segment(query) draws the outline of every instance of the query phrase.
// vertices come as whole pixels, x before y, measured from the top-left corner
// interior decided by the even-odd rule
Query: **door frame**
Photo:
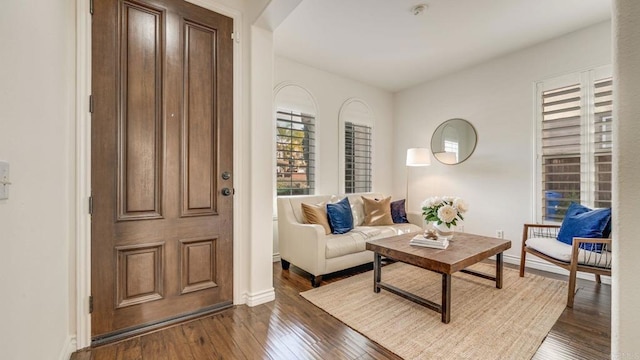
[[[91,293],[91,220],[89,213],[89,198],[91,194],[91,117],[89,111],[89,96],[91,92],[91,22],[90,5],[88,0],[76,0],[76,98],[75,175],[76,184],[75,191],[75,289],[75,298],[72,289],[69,296],[75,299],[75,322],[76,328],[75,349],[83,349],[91,346],[91,316],[89,312],[89,297]],[[233,219],[241,219],[240,205],[244,200],[245,176],[241,176],[244,141],[242,137],[242,106],[243,102],[242,69],[243,57],[239,34],[243,30],[242,12],[212,0],[185,0],[188,2],[229,17],[233,19],[235,39],[233,50],[233,149],[234,157],[233,162],[234,186],[237,191],[234,200]],[[238,281],[242,272],[240,257],[241,250],[239,244],[245,237],[244,231],[237,220],[234,220],[233,227],[234,240],[233,253],[233,304],[244,303],[243,292]]]

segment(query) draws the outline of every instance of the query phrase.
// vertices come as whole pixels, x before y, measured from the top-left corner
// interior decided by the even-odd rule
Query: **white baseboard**
[[[525,263],[525,267],[567,276],[570,275],[568,271],[564,269],[554,265],[542,260],[530,259],[528,255]],[[520,257],[515,256],[506,254],[503,256],[504,262],[520,266]],[[586,280],[595,281],[595,277],[593,274],[589,274],[581,272],[577,272],[577,278]],[[601,279],[603,284],[611,284],[611,277],[607,276],[602,276]]]
[[[273,260],[274,264],[275,262],[279,262],[281,259],[280,254],[278,253],[274,253],[273,256]]]
[[[275,300],[275,292],[274,288],[267,290],[254,294],[248,293],[246,295],[246,304],[251,307],[255,306]]]
[[[77,344],[76,337],[74,336],[69,335],[66,340],[60,353],[58,357],[59,360],[69,360],[71,356],[77,349]]]

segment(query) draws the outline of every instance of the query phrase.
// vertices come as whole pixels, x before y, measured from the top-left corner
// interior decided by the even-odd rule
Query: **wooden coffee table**
[[[373,241],[366,243],[366,249],[374,252],[374,292],[379,293],[383,289],[417,303],[442,314],[442,323],[449,323],[451,310],[451,275],[457,271],[459,271],[495,281],[497,289],[502,289],[503,257],[503,252],[511,247],[511,241],[497,238],[487,237],[465,233],[456,233],[446,250],[442,250],[410,245],[409,242],[417,233],[410,233]],[[382,256],[442,274],[442,304],[437,304],[381,281],[381,260]],[[495,276],[466,269],[470,266],[488,258],[496,254],[496,271]]]

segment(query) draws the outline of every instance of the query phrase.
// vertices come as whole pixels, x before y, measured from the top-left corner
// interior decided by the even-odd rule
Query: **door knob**
[[[227,188],[223,188],[221,191],[223,196],[229,196],[233,194],[234,192],[234,190]]]
[[[227,171],[226,171],[222,173],[221,176],[223,180],[229,180],[231,178],[231,174]]]

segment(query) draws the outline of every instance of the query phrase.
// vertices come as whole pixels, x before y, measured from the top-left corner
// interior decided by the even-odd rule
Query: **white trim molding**
[[[262,304],[275,300],[275,292],[274,287],[270,289],[255,293],[246,293],[246,303],[249,307],[253,307]]]
[[[72,336],[68,336],[62,348],[58,357],[59,360],[69,360],[72,354],[76,351],[77,347],[76,337]]]
[[[89,111],[89,97],[91,93],[91,16],[89,10],[89,2],[84,0],[76,0],[76,121],[76,167],[75,171],[76,181],[76,237],[75,241],[76,257],[75,279],[76,283],[76,335],[73,339],[74,350],[89,347],[91,339],[91,316],[89,312],[89,297],[91,293],[91,217],[89,213],[89,199],[91,195],[91,119]]]

